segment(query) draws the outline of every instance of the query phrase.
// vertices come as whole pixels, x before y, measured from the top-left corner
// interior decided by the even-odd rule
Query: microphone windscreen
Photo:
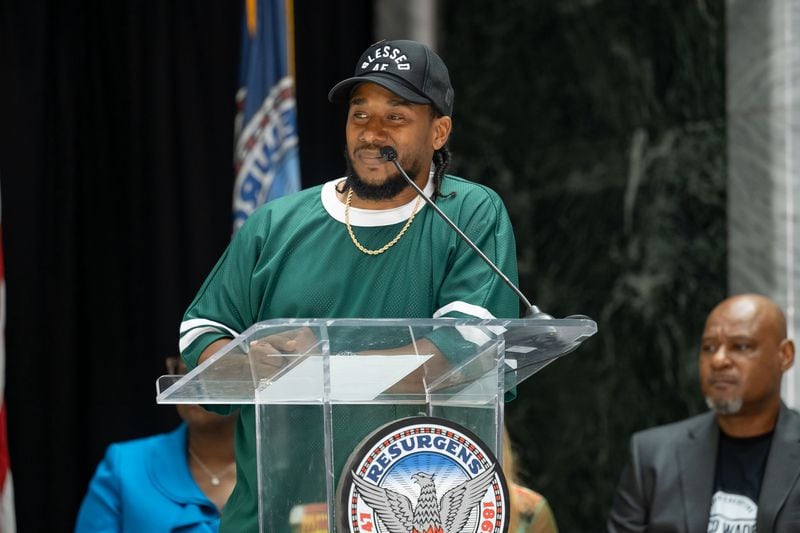
[[[383,158],[388,161],[394,161],[397,157],[397,152],[393,147],[389,146],[384,146],[380,148],[380,153]]]

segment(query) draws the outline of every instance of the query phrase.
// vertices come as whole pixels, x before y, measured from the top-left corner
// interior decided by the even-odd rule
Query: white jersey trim
[[[476,305],[461,301],[454,301],[442,307],[433,313],[433,319],[439,318],[446,314],[453,312],[457,312],[469,315],[477,318],[486,319],[492,319],[496,318],[492,313],[485,308]]]
[[[181,323],[180,329],[181,337],[179,343],[179,349],[181,353],[191,345],[199,337],[207,333],[222,333],[229,334],[233,337],[237,337],[238,333],[229,327],[221,323],[205,319],[191,319]]]
[[[496,318],[492,313],[485,308],[476,305],[461,301],[454,301],[442,307],[433,314],[434,319],[439,318],[451,312],[457,312],[478,318],[485,319],[492,319]],[[499,326],[486,326],[480,329],[472,326],[456,326],[456,329],[465,341],[481,346],[494,338],[483,330],[487,330],[495,335],[499,335],[505,332],[506,328]]]
[[[352,226],[363,227],[374,227],[394,225],[406,221],[411,215],[416,203],[416,197],[406,204],[395,208],[380,210],[365,209],[350,207],[350,222]],[[338,198],[335,187],[346,178],[338,178],[324,184],[321,193],[321,200],[324,207],[330,216],[341,223],[345,223],[345,204]],[[427,182],[423,190],[426,196],[430,198],[433,193],[433,171],[431,171]],[[426,205],[425,201],[421,201],[415,213],[421,211]]]

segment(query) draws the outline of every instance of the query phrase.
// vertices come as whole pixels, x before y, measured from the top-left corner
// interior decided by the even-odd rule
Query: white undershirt
[[[350,225],[360,227],[372,227],[393,225],[406,221],[411,215],[416,203],[416,196],[411,201],[404,205],[388,209],[378,210],[350,207]],[[345,204],[338,198],[336,188],[345,178],[338,178],[324,183],[321,193],[321,200],[324,207],[331,217],[340,222],[345,224]],[[433,172],[432,170],[423,191],[429,199],[433,193]],[[420,201],[415,213],[421,211],[426,205],[425,201]]]

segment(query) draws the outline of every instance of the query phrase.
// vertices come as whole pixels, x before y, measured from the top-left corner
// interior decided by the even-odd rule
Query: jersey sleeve
[[[255,322],[260,301],[254,300],[254,295],[259,295],[258,291],[251,291],[253,276],[268,228],[263,216],[263,211],[256,211],[238,232],[203,284],[184,316],[180,328],[180,337],[179,346],[181,354],[189,369],[195,368],[202,352],[207,346],[216,340],[235,337]]]
[[[440,287],[438,301],[439,307],[434,314],[434,318],[446,317],[467,318],[519,318],[519,305],[517,296],[487,264],[465,243],[455,235],[455,244],[446,277]],[[469,195],[479,197],[466,199],[457,224],[486,256],[494,262],[514,284],[518,284],[516,245],[510,220],[501,199],[492,191],[483,187]]]
[[[455,234],[455,240],[450,252],[450,264],[439,290],[438,308],[432,318],[519,318],[519,305],[517,296],[487,264],[466,244]],[[468,195],[461,208],[462,216],[458,217],[457,224],[488,258],[492,260],[514,284],[518,283],[516,256],[516,245],[510,220],[500,198],[491,190],[482,187]],[[451,362],[455,363],[462,357],[489,341],[491,334],[499,334],[503,331],[480,331],[476,328],[457,327],[453,328],[439,328],[427,336]]]

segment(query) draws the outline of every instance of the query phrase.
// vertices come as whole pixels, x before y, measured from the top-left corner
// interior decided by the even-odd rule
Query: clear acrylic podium
[[[590,319],[511,320],[439,319],[277,319],[257,323],[185,376],[162,376],[157,382],[158,404],[253,404],[255,408],[260,531],[271,533],[288,533],[306,509],[326,513],[330,532],[338,522],[335,487],[351,453],[368,434],[387,423],[410,416],[425,415],[448,419],[469,429],[501,458],[504,397],[515,394],[516,385],[575,348],[598,330]]]

